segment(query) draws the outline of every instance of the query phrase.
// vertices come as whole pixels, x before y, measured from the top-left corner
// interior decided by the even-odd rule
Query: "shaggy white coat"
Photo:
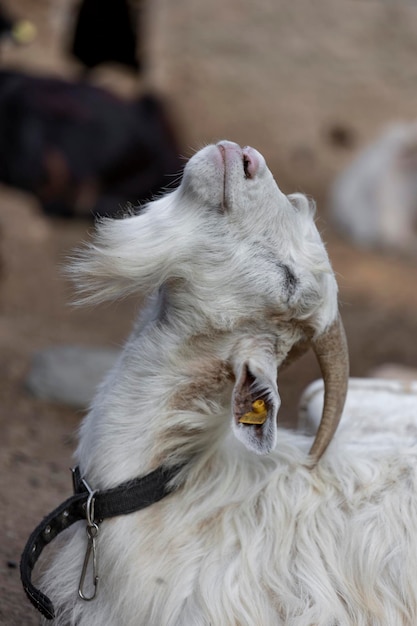
[[[143,214],[100,224],[96,240],[81,256],[74,270],[97,302],[135,291],[149,300],[119,360],[102,385],[82,426],[76,457],[83,473],[94,488],[107,488],[147,472],[163,463],[190,462],[178,479],[179,490],[144,511],[102,522],[98,539],[99,590],[95,601],[81,601],[76,594],[86,547],[85,524],[80,522],[62,534],[54,560],[43,578],[42,587],[56,605],[58,626],[414,626],[417,622],[417,554],[416,449],[394,441],[382,448],[334,441],[314,471],[305,463],[310,441],[299,434],[275,430],[279,402],[276,372],[294,343],[303,338],[300,319],[320,334],[337,316],[337,287],[326,253],[315,226],[313,211],[304,197],[282,195],[260,154],[223,141],[219,146],[207,146],[187,163],[181,188],[150,204]],[[269,394],[272,416],[259,435],[233,418],[231,404],[246,367],[260,390]]]

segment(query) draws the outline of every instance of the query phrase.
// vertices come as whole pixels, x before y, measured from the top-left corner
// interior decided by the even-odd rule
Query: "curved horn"
[[[311,341],[311,345],[316,355],[324,381],[324,405],[320,424],[310,452],[313,462],[317,462],[325,451],[335,432],[341,417],[346,397],[349,374],[349,360],[347,342],[342,321],[339,314],[334,323],[321,335],[316,339]]]

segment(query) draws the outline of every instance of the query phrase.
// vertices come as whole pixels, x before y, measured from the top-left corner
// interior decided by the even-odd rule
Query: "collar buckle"
[[[85,601],[91,601],[96,597],[99,579],[97,572],[97,554],[96,541],[99,531],[99,527],[94,518],[95,496],[98,490],[93,490],[85,479],[81,479],[88,492],[88,496],[86,504],[86,520],[87,546],[80,578],[78,590],[79,597]],[[90,560],[92,556],[92,571],[93,591],[87,595],[85,588],[85,581]]]

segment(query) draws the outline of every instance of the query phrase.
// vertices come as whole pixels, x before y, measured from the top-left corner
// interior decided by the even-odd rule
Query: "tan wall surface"
[[[156,0],[149,3],[148,47],[150,51],[152,81],[171,97],[182,125],[185,147],[195,148],[206,142],[225,137],[257,147],[266,155],[278,178],[290,186],[318,193],[351,157],[353,152],[375,136],[387,123],[399,119],[413,119],[417,114],[417,0],[259,0],[255,2],[247,0]],[[328,138],[333,128],[346,130],[352,145],[344,148]]]

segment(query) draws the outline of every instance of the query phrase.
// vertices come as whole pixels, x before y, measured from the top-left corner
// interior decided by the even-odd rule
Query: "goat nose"
[[[224,163],[232,158],[232,159],[238,155],[241,159],[242,151],[240,146],[236,143],[229,141],[224,140],[217,143],[217,146],[222,156]]]
[[[221,154],[224,163],[231,163],[236,161],[236,159],[240,160],[243,164],[243,169],[245,178],[249,179],[254,177],[258,171],[263,158],[254,148],[247,146],[243,149],[236,143],[224,140],[216,144]]]
[[[231,141],[223,140],[217,143],[218,147],[228,151],[230,150],[235,151],[240,153],[241,151],[241,147],[236,143]]]

